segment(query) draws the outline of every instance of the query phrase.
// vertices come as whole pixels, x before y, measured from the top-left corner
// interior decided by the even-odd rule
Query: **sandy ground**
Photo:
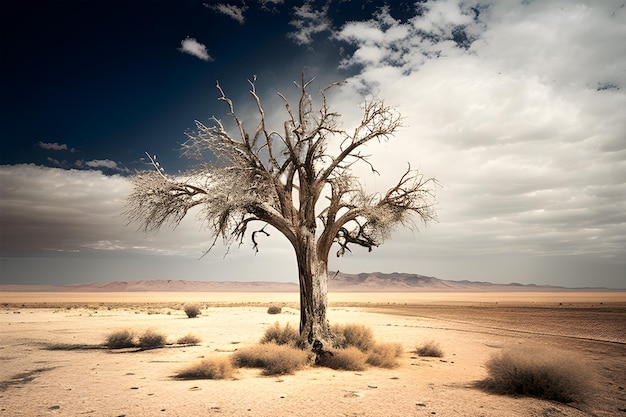
[[[55,298],[37,298],[42,294],[7,301],[7,293],[1,295],[0,318],[0,416],[265,416],[617,416],[626,414],[626,302],[611,296],[570,299],[566,296],[536,299],[474,297],[474,301],[434,299],[418,302],[388,295],[331,296],[330,322],[360,323],[371,327],[379,341],[402,343],[405,352],[397,369],[370,368],[360,373],[312,367],[281,377],[266,377],[254,369],[238,370],[235,380],[204,380],[182,381],[171,377],[179,370],[206,357],[231,354],[237,348],[255,343],[274,322],[298,324],[297,295],[194,294],[190,299],[203,300],[202,316],[189,320],[180,308],[185,299],[172,300],[172,294],[146,297],[134,293],[131,299],[107,298],[100,294],[71,300]],[[492,354],[519,343],[577,352],[593,371],[593,392],[586,402],[566,405],[532,398],[496,395],[477,389],[475,383],[486,376],[484,364]],[[47,350],[53,344],[99,345],[110,332],[121,329],[144,330],[153,329],[173,340],[190,333],[203,339],[199,346],[165,348],[146,351],[112,351],[101,349]],[[420,358],[411,351],[424,340],[436,340],[444,350],[444,358]],[[267,306],[274,304],[286,305],[281,315],[268,315]]]

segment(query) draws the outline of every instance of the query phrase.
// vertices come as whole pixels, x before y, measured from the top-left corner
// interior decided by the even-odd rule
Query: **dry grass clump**
[[[564,403],[577,402],[582,402],[590,391],[591,372],[579,356],[566,352],[521,346],[507,349],[491,357],[486,364],[488,378],[481,382],[482,387],[494,392],[502,394],[517,394],[542,398]]]
[[[111,349],[119,349],[135,347],[137,346],[134,340],[135,336],[133,332],[127,329],[116,331],[110,334],[106,337],[105,346]]]
[[[186,314],[188,318],[193,318],[197,317],[200,313],[201,307],[197,304],[188,304],[184,305],[183,309]]]
[[[166,338],[163,334],[159,333],[154,330],[148,329],[139,337],[138,345],[141,349],[145,350],[154,349],[162,347],[166,344]]]
[[[266,331],[260,342],[263,344],[270,343],[274,343],[278,345],[287,345],[295,347],[300,339],[299,331],[288,323],[283,328],[277,321],[273,326],[269,327]]]
[[[282,312],[282,307],[278,306],[270,306],[268,309],[268,314],[273,314],[271,315],[277,314],[281,314]]]
[[[106,348],[113,349],[138,348],[145,350],[160,348],[167,344],[167,340],[166,336],[152,329],[145,330],[138,338],[135,332],[127,329],[124,329],[113,332],[107,336],[104,345]]]
[[[200,338],[192,334],[188,334],[184,336],[183,336],[178,339],[176,343],[182,345],[188,345],[193,346],[197,345],[201,342]]]
[[[323,356],[318,357],[317,364],[326,367],[337,370],[357,371],[361,371],[367,368],[366,362],[368,358],[367,354],[363,352],[359,349],[353,346],[349,346],[348,348],[332,350],[330,352]]]
[[[359,324],[344,324],[333,326],[337,341],[338,348],[333,348],[318,356],[315,364],[337,370],[362,371],[369,365],[387,368],[393,368],[399,366],[398,359],[403,351],[402,345],[395,343],[376,344],[371,329]],[[235,366],[241,367],[262,368],[264,375],[271,375],[290,374],[303,367],[312,361],[314,353],[298,348],[300,339],[299,331],[289,324],[282,326],[277,322],[267,329],[259,344],[237,350],[233,356],[233,362]]]
[[[268,342],[243,348],[236,351],[233,356],[233,361],[236,366],[240,367],[263,368],[263,375],[272,375],[291,374],[303,367],[309,362],[309,354],[301,349],[286,345],[279,345],[273,342]]]
[[[377,344],[367,353],[367,364],[378,367],[391,369],[399,366],[398,358],[402,355],[403,351],[402,345],[398,343],[383,343]]]
[[[372,330],[364,325],[352,323],[346,324],[337,324],[331,327],[337,338],[337,345],[340,349],[332,353],[339,354],[339,358],[333,361],[345,361],[347,356],[354,356],[353,351],[348,348],[355,348],[366,355],[364,363],[374,366],[386,368],[394,368],[399,365],[398,358],[403,354],[403,349],[401,345],[396,343],[385,343],[379,344],[375,340]],[[361,358],[355,359],[355,364],[359,362]],[[355,368],[359,368],[361,365],[354,365]],[[343,367],[333,369],[348,369]],[[360,369],[349,370],[360,370]],[[342,351],[347,350],[347,352]]]
[[[335,334],[337,338],[337,346],[341,348],[346,348],[351,346],[357,348],[363,352],[366,352],[373,348],[375,344],[374,336],[372,330],[364,325],[352,323],[348,323],[346,324],[337,324],[332,326],[332,330]]]
[[[181,379],[231,379],[234,373],[234,369],[231,360],[226,357],[217,357],[205,359],[178,372],[174,377]]]
[[[416,349],[416,353],[420,356],[429,357],[443,357],[444,355],[439,343],[434,341],[430,340],[422,343],[423,344],[418,345]]]

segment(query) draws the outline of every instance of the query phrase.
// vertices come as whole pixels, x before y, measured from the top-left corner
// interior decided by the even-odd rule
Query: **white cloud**
[[[68,170],[32,165],[0,165],[0,193],[4,196],[0,201],[0,251],[3,261],[14,266],[15,274],[32,274],[30,262],[24,261],[23,256],[40,259],[32,264],[46,264],[48,257],[71,256],[64,261],[53,261],[58,270],[44,271],[61,283],[67,275],[77,275],[72,266],[79,262],[77,256],[81,257],[81,264],[88,265],[91,259],[101,267],[101,271],[91,271],[81,281],[93,280],[92,274],[106,275],[103,280],[116,278],[105,274],[110,273],[106,265],[121,263],[121,270],[127,265],[123,279],[151,276],[175,279],[202,279],[202,275],[207,276],[207,265],[211,265],[211,274],[216,273],[214,279],[252,279],[259,276],[255,264],[277,262],[295,268],[295,258],[290,262],[284,260],[291,256],[285,239],[281,239],[278,233],[272,233],[272,237],[263,240],[259,255],[268,257],[259,261],[247,241],[239,251],[235,249],[224,259],[225,249],[219,245],[200,261],[202,254],[210,247],[212,240],[193,212],[174,230],[165,228],[156,233],[146,234],[137,230],[136,225],[128,225],[124,215],[126,199],[131,190],[131,179],[120,176],[107,176],[98,171]],[[276,279],[285,279],[294,275],[285,273],[284,267],[278,267]],[[241,268],[243,258],[252,266]],[[169,268],[168,276],[161,274]],[[158,268],[145,260],[150,259]]]
[[[300,6],[294,6],[294,19],[289,23],[297,29],[293,32],[288,33],[288,37],[292,39],[299,45],[306,45],[311,44],[314,35],[327,31],[331,29],[331,24],[327,15],[328,11],[328,3],[321,10],[316,10],[307,2]]]
[[[46,159],[48,162],[49,163],[55,166],[60,167],[64,166],[65,162],[66,161],[61,161],[54,158],[48,157]]]
[[[0,166],[0,233],[0,265],[4,282],[59,283],[142,279],[249,280],[293,280],[296,275],[295,258],[286,241],[277,232],[263,241],[258,256],[251,248],[251,243],[247,242],[238,250],[234,249],[224,258],[225,249],[219,245],[210,253],[201,259],[202,254],[210,247],[212,240],[193,213],[174,230],[165,228],[157,233],[148,234],[138,231],[135,225],[127,225],[123,214],[126,198],[131,189],[130,179],[119,176],[106,176],[97,171],[67,170],[30,165]]]
[[[214,59],[209,55],[206,47],[204,44],[200,43],[194,38],[188,37],[181,41],[181,47],[177,49],[184,53],[186,53],[208,62]]]
[[[118,173],[129,173],[130,171],[116,162],[108,159],[104,159],[102,160],[94,160],[86,161],[80,160],[76,161],[74,165],[78,168],[85,168],[83,167],[94,169],[104,169],[112,171]]]
[[[435,259],[474,257],[494,262],[485,264],[482,270],[458,269],[454,274],[459,278],[480,278],[469,274],[506,275],[493,257],[511,256],[528,263],[542,263],[544,270],[523,271],[537,282],[555,277],[540,276],[554,258],[551,274],[565,276],[554,265],[570,271],[561,257],[577,258],[570,263],[586,262],[625,267],[626,249],[626,151],[626,45],[618,40],[626,37],[625,10],[615,2],[493,2],[483,5],[477,17],[466,2],[426,2],[424,14],[405,21],[396,21],[383,11],[371,21],[347,23],[335,36],[355,48],[342,64],[358,71],[344,91],[346,102],[353,101],[357,91],[377,95],[397,106],[405,118],[406,127],[387,144],[374,147],[375,163],[383,176],[375,181],[381,187],[398,175],[398,161],[410,160],[426,174],[438,177],[444,186],[439,192],[440,222],[414,239],[403,232],[379,250],[379,266],[397,253],[410,260],[410,251],[420,251],[419,263]],[[454,31],[461,26],[472,41],[469,46],[458,44]],[[403,270],[421,270],[418,265]],[[600,85],[614,86],[603,90]]]
[[[56,142],[52,143],[44,142],[39,141],[38,143],[37,141],[37,146],[43,149],[49,150],[60,151],[69,151],[73,153],[77,150],[73,148],[69,148],[67,144],[60,144]]]
[[[91,168],[106,168],[114,170],[118,169],[118,167],[117,162],[106,159],[104,160],[93,160],[85,162],[84,165]]]
[[[2,225],[1,229],[3,249],[38,250],[79,250],[83,243],[104,240],[114,241],[123,230],[123,220],[119,217],[120,209],[125,194],[129,189],[128,180],[117,176],[108,177],[96,171],[67,170],[30,165],[14,165],[12,166],[0,166],[0,175],[4,198],[0,203]]]
[[[40,148],[48,150],[68,150],[68,146],[66,144],[52,143],[45,143],[40,141],[37,144]]]
[[[247,9],[246,5],[241,7],[235,5],[225,4],[219,3],[221,4],[211,5],[204,3],[205,7],[218,12],[227,16],[233,19],[242,25],[245,24],[245,20],[244,13]]]
[[[278,6],[284,4],[284,0],[259,0],[259,3],[263,9],[269,9],[271,5],[272,6]]]

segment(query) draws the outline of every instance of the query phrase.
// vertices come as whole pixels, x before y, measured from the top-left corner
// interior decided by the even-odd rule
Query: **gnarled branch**
[[[384,193],[366,194],[359,179],[350,171],[355,163],[366,163],[372,172],[378,173],[363,149],[372,140],[386,140],[397,132],[402,119],[395,109],[378,100],[364,102],[362,120],[351,133],[339,127],[339,114],[331,110],[327,98],[327,91],[343,83],[334,83],[321,90],[322,105],[315,109],[313,96],[309,91],[313,79],[307,80],[303,73],[300,83],[295,83],[300,95],[297,105],[292,107],[285,95],[277,93],[284,103],[286,112],[281,133],[270,128],[268,117],[256,88],[256,76],[249,80],[251,96],[256,106],[258,120],[252,133],[247,132],[242,119],[236,114],[233,102],[217,82],[218,100],[226,104],[235,126],[233,135],[217,117],[211,117],[212,127],[196,120],[196,132],[186,132],[188,140],[182,145],[183,153],[204,163],[198,170],[176,176],[168,175],[154,157],[147,155],[155,171],[140,173],[133,178],[133,191],[129,197],[126,214],[130,221],[139,223],[144,231],[157,230],[164,224],[177,225],[193,207],[201,207],[200,216],[214,237],[221,236],[228,247],[235,242],[242,242],[251,221],[259,221],[274,227],[296,247],[300,246],[299,239],[305,231],[307,236],[318,236],[316,243],[321,258],[326,258],[333,244],[339,244],[338,255],[343,255],[353,244],[370,250],[383,242],[398,224],[414,228],[413,216],[425,223],[436,220],[434,188],[438,185],[434,178],[426,178],[409,167],[396,184]],[[253,250],[258,251],[257,233],[267,234],[263,228],[252,233]],[[329,150],[333,137],[340,143],[334,153]],[[328,199],[328,204],[320,208],[321,197]],[[316,230],[321,225],[321,234]]]

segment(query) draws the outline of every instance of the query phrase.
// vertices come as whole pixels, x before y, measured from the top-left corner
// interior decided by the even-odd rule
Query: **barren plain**
[[[229,355],[241,347],[257,343],[267,328],[275,323],[298,325],[298,293],[32,293],[6,292],[0,294],[0,416],[276,416],[585,416],[626,416],[626,292],[474,293],[330,293],[329,319],[333,323],[359,323],[370,327],[379,341],[401,343],[404,351],[397,369],[370,368],[360,372],[340,371],[312,366],[288,375],[267,377],[256,369],[238,369],[233,380],[180,380],[173,377],[179,370],[204,358]],[[505,347],[530,346],[575,353],[592,372],[591,391],[583,401],[565,404],[528,397],[500,395],[483,390],[476,383],[486,377],[485,361]],[[139,332],[151,329],[163,334],[172,341],[191,333],[202,340],[198,346],[171,345],[151,350],[125,349],[112,351],[101,347],[107,335],[122,328]],[[445,353],[441,358],[421,357],[414,353],[417,344],[427,340],[437,341]],[[203,308],[200,316],[189,320],[181,308],[186,302],[199,302]],[[268,315],[268,306],[282,306],[282,314]]]

